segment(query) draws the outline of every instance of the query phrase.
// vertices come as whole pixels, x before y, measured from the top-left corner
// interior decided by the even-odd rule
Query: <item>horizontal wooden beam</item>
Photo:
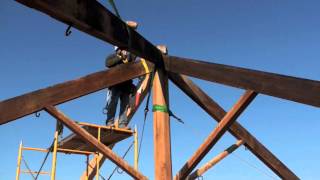
[[[196,170],[192,173],[185,179],[189,180],[194,180],[201,176],[211,168],[222,160],[226,157],[233,152],[243,144],[243,142],[242,140],[238,140],[236,143],[230,146],[222,152],[216,156],[208,162],[198,169]]]
[[[238,123],[234,121],[234,124],[230,127],[229,132],[239,140],[243,140],[245,143],[244,145],[258,158],[276,174],[283,179],[287,179],[298,180],[299,178],[284,164],[270,151],[251,134],[242,126]],[[187,77],[183,75],[179,75],[174,73],[169,73],[169,77],[174,83],[178,87],[195,102],[214,119],[219,122],[226,115],[226,111],[220,106],[211,98]]]
[[[320,82],[311,80],[287,76],[271,73],[259,71],[236,67],[212,63],[179,57],[167,56],[165,59],[165,67],[168,71],[176,73],[183,74],[206,80],[244,89],[250,89],[260,93],[272,96],[297,102],[318,107],[320,107]]]
[[[136,63],[120,65],[111,69],[102,71],[85,76],[78,79],[69,81],[42,89],[19,96],[6,100],[0,102],[0,125],[14,120],[33,113],[38,111],[49,105],[55,105],[77,98],[102,89],[125,81],[145,74],[145,70],[143,65],[139,62]],[[149,69],[153,69],[152,63],[148,63]]]
[[[147,177],[146,177],[138,171],[136,170],[120,157],[113,152],[112,150],[102,143],[98,141],[95,137],[90,134],[85,130],[78,125],[72,120],[70,119],[57,109],[55,107],[51,106],[46,106],[45,109],[47,112],[61,122],[72,131],[85,141],[94,147],[100,152],[108,158],[122,169],[134,178],[137,179],[147,179]]]
[[[97,1],[93,0],[15,0],[29,7],[40,11],[54,18],[93,36],[104,41],[112,44],[134,53],[134,54],[149,60],[157,64],[163,64],[161,52],[147,40],[134,30],[131,28],[127,28],[126,23],[122,21]],[[129,42],[129,33],[131,42]]]
[[[175,179],[182,180],[186,178],[198,164],[205,156],[218,141],[222,136],[236,120],[248,106],[257,95],[257,93],[253,91],[249,90],[244,93],[244,94],[232,108],[222,119],[215,128],[206,139],[200,146],[198,149],[179,171],[176,176]]]

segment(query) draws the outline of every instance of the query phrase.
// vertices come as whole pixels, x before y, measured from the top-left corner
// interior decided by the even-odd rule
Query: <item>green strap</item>
[[[169,115],[170,116],[177,120],[179,122],[183,124],[184,124],[184,123],[181,118],[178,117],[172,113],[173,112],[169,110],[167,106],[163,105],[153,105],[153,109],[152,107],[153,112],[159,112],[168,113]]]
[[[168,107],[164,105],[153,105],[152,111],[155,112],[160,112],[169,113]]]

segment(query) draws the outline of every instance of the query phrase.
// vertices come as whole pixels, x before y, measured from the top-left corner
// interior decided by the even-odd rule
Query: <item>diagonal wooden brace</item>
[[[261,143],[240,124],[234,121],[234,124],[230,127],[229,132],[238,139],[245,141],[244,145],[258,158],[276,174],[283,179],[289,179],[295,180],[300,179],[283,163],[269,150]],[[186,94],[214,119],[219,123],[226,113],[224,109],[220,106],[186,76],[173,73],[169,73],[170,80],[171,80]]]
[[[196,170],[187,177],[187,180],[194,180],[201,176],[207,171],[211,168],[216,164],[222,160],[226,157],[233,152],[243,144],[243,142],[242,140],[238,140],[235,144],[233,144],[226,149],[222,152],[216,156],[208,162],[198,169]]]
[[[100,142],[94,137],[83,129],[73,121],[66,116],[61,112],[59,110],[52,106],[48,106],[44,108],[46,111],[58,120],[60,121],[72,131],[79,136],[86,142],[87,142],[96,148],[100,152],[125,171],[134,178],[137,179],[147,179],[147,177],[146,177],[138,171],[136,170],[120,157],[117,155],[109,148]]]
[[[182,180],[186,178],[211,149],[216,143],[236,120],[241,114],[248,106],[257,95],[257,93],[249,90],[245,92],[245,93],[239,100],[217,125],[215,129],[211,132],[207,139],[204,142],[193,155],[185,164],[178,173],[175,178],[175,179]]]

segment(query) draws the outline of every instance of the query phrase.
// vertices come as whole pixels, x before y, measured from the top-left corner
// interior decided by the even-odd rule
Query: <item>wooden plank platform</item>
[[[115,128],[101,128],[101,142],[104,144],[108,146],[119,142],[133,135],[133,131],[129,130],[123,130]],[[75,134],[71,134],[65,138],[60,141],[58,145],[58,148],[68,149],[84,151],[96,152],[95,148],[83,141],[79,136]],[[85,130],[95,137],[98,137],[98,128],[89,126],[82,126]]]

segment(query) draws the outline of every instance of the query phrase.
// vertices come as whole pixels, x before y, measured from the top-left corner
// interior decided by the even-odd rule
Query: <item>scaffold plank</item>
[[[91,152],[96,150],[97,149],[82,139],[79,135],[73,133],[68,136],[60,141],[58,146],[59,148],[76,150],[85,151],[91,151]],[[107,146],[118,143],[119,142],[131,136],[132,136],[132,132],[119,131],[114,129],[101,129],[101,143],[102,143]],[[90,134],[95,137],[97,137],[98,132],[97,128],[86,126],[81,127],[88,132]]]

